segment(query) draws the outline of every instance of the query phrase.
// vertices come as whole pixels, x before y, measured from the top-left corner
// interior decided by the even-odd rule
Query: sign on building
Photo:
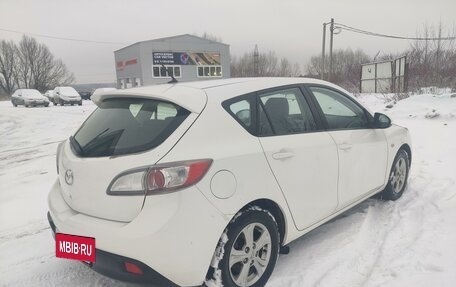
[[[210,52],[189,52],[191,53],[183,52],[153,52],[153,65],[159,65],[163,64],[166,65],[206,65],[221,65],[220,57],[220,53]]]

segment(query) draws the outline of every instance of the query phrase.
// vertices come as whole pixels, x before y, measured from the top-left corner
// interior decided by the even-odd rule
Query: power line
[[[420,40],[418,41],[427,40],[456,40],[456,36],[450,37],[406,37],[402,36],[390,35],[372,32],[352,27],[344,24],[338,23],[336,23],[336,27],[334,28],[338,28],[356,33],[365,34],[365,35],[381,37],[397,39],[408,40]]]
[[[107,44],[124,45],[128,45],[132,43],[119,42],[99,41],[88,40],[71,38],[60,37],[35,33],[24,32],[15,30],[0,28],[0,31],[4,31],[14,33],[29,35],[46,38],[61,40],[90,43],[99,44]]]

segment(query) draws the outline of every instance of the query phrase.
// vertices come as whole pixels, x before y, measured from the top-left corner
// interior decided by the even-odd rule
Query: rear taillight
[[[115,178],[113,182],[106,193],[113,195],[154,194],[173,191],[187,187],[195,184],[202,179],[210,167],[212,160],[208,159],[201,160],[196,160],[170,163],[168,164],[161,164],[138,170],[133,170],[122,174]]]

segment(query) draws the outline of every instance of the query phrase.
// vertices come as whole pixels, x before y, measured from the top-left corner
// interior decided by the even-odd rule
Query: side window
[[[249,129],[252,128],[252,110],[250,101],[244,99],[237,102],[233,103],[229,106],[230,111],[232,112],[235,117]]]
[[[322,110],[328,124],[329,129],[333,130],[346,129],[354,129],[367,128],[369,125],[368,119],[363,109],[353,101],[347,97],[335,91],[329,89],[318,87],[310,87],[310,88]]]
[[[263,129],[261,124],[262,118],[262,111],[271,125],[273,134],[281,135],[306,132],[316,130],[317,126],[310,109],[304,99],[304,96],[298,88],[291,88],[293,89],[282,90],[260,95],[260,104],[261,106],[259,110],[260,126],[260,135],[270,135],[266,125]]]

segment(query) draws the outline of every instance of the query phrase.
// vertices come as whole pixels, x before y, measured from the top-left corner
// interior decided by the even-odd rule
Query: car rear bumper
[[[52,228],[58,232],[95,238],[97,251],[96,256],[96,263],[91,267],[96,271],[108,276],[122,280],[158,284],[158,286],[199,286],[203,283],[218,241],[224,229],[229,222],[229,218],[219,212],[202,194],[196,187],[191,187],[185,190],[167,195],[150,196],[146,198],[143,208],[139,215],[130,222],[118,222],[94,217],[79,213],[74,210],[66,203],[61,194],[60,184],[57,180],[49,194],[48,200],[49,208],[49,221]],[[126,260],[139,265],[145,276],[139,276],[135,274],[128,274],[122,264]]]
[[[26,100],[24,103],[28,105],[49,105],[49,102],[47,101],[31,100]]]
[[[62,102],[67,103],[77,103],[83,100],[81,99],[73,99],[69,98],[71,99],[61,99]]]
[[[137,283],[152,283],[156,286],[178,287],[178,286],[145,264],[134,259],[118,255],[98,249],[96,249],[96,262],[92,264],[82,263],[88,266],[95,271],[106,276],[119,280]],[[133,264],[141,270],[140,274],[128,272],[125,266],[125,263]],[[50,226],[53,232],[53,236],[55,237],[56,227],[49,212],[48,211],[47,215]]]

